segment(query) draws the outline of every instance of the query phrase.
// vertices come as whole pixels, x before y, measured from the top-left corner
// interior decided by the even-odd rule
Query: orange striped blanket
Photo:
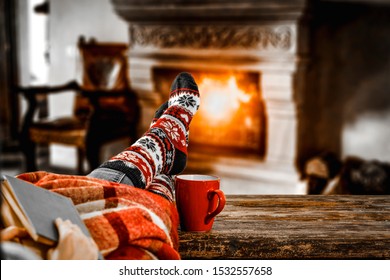
[[[178,250],[178,215],[175,205],[164,198],[151,192],[126,185],[83,176],[67,175],[56,174],[42,171],[26,173],[17,176],[18,178],[29,182],[41,187],[71,198],[105,259],[181,259]]]

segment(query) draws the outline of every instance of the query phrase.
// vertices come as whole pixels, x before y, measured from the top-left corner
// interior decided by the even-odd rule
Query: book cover
[[[59,217],[64,220],[68,219],[73,223],[79,226],[82,231],[86,236],[90,237],[90,233],[83,222],[71,199],[21,180],[7,175],[3,175],[1,184],[2,186],[2,195],[10,211],[9,215],[13,220],[12,222],[22,226],[26,229],[34,240],[49,245],[53,245],[57,243],[59,236],[55,223],[55,219]]]

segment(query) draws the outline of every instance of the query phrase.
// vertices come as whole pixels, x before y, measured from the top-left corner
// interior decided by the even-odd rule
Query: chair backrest
[[[105,43],[97,42],[93,39],[87,42],[83,37],[80,37],[78,44],[81,65],[81,84],[84,89],[92,90],[104,90],[108,91],[113,90],[125,90],[129,89],[128,70],[127,54],[128,50],[127,44],[121,43]],[[113,97],[99,98],[100,107],[108,109],[112,111],[126,109],[123,98]],[[80,117],[88,115],[91,107],[88,98],[78,95],[77,94],[75,104],[75,114]]]
[[[82,69],[82,81],[83,87],[93,90],[97,89],[102,90],[123,89],[129,87],[127,72],[128,68],[127,57],[128,48],[127,44],[121,43],[98,43],[93,39],[88,42],[81,37],[78,43],[78,47],[81,55]]]

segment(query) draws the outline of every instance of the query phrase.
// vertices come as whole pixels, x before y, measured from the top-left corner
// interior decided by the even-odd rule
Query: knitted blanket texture
[[[72,200],[105,259],[181,259],[178,250],[178,215],[175,205],[164,198],[148,191],[131,186],[83,176],[57,174],[43,171],[19,174],[17,178],[24,180],[38,186],[68,197]]]

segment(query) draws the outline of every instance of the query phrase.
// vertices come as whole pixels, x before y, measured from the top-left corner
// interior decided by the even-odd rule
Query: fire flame
[[[241,105],[249,102],[252,95],[246,92],[238,87],[236,78],[233,76],[228,77],[230,78],[224,80],[218,79],[218,80],[206,77],[202,79],[199,84],[199,88],[201,95],[201,104],[199,113],[203,118],[207,120],[209,125],[217,125],[229,122]],[[246,123],[251,122],[248,119]]]
[[[248,74],[238,73],[203,73],[196,76],[201,97],[201,102],[200,107],[191,124],[191,130],[190,143],[195,144],[191,147],[201,147],[201,149],[206,146],[220,148],[225,150],[234,151],[253,149],[258,150],[261,144],[262,120],[262,114],[263,114],[259,88],[258,89],[259,81],[256,76]]]

